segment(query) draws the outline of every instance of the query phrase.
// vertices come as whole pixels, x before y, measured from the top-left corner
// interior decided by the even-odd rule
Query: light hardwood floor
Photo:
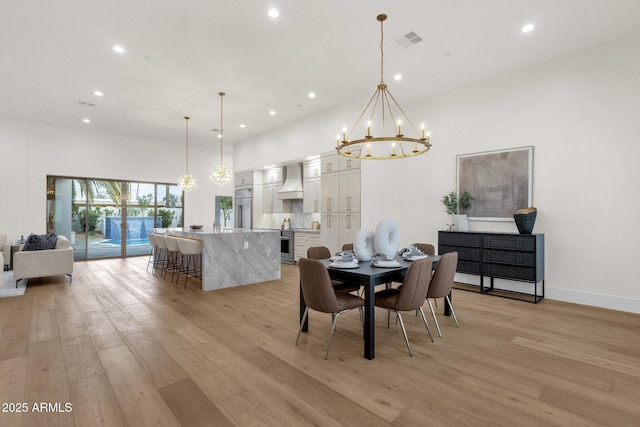
[[[185,290],[146,271],[146,258],[77,262],[72,285],[63,276],[30,281],[24,296],[0,299],[0,402],[7,411],[11,403],[28,403],[27,413],[0,412],[0,426],[225,426],[386,426],[443,426],[640,425],[640,316],[546,300],[537,305],[455,290],[453,296],[460,329],[438,309],[443,336],[431,343],[419,318],[408,312],[404,317],[415,357],[409,357],[398,324],[386,329],[386,314],[381,310],[376,314],[376,360],[365,361],[357,311],[341,316],[328,360],[323,360],[331,316],[311,311],[310,331],[294,346],[298,325],[298,267],[283,265],[282,280],[205,293],[194,280]],[[33,404],[51,403],[50,412],[33,412]],[[71,403],[71,412],[64,412],[65,403]]]

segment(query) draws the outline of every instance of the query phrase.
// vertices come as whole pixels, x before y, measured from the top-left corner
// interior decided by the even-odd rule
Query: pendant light
[[[178,185],[181,190],[187,192],[193,190],[196,186],[196,180],[193,176],[189,174],[189,153],[188,130],[188,122],[190,118],[187,116],[185,116],[186,130],[186,173],[178,178]]]
[[[219,92],[220,98],[220,132],[219,136],[220,140],[220,163],[216,164],[210,172],[210,178],[215,182],[221,186],[223,186],[229,182],[232,178],[232,171],[223,161],[223,98],[226,94],[223,92]]]

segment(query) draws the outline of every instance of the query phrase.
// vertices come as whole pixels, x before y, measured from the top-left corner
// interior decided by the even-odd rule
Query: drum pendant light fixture
[[[220,131],[219,135],[220,141],[220,163],[215,165],[213,169],[210,172],[210,179],[222,186],[228,183],[232,178],[232,171],[223,161],[223,98],[226,94],[223,92],[219,92],[220,98]]]
[[[185,116],[186,130],[186,173],[178,178],[178,185],[181,190],[187,192],[193,190],[196,186],[196,180],[193,176],[189,174],[189,153],[188,130],[188,122],[190,118],[187,116]]]
[[[375,17],[380,23],[380,32],[381,36],[380,47],[381,56],[380,67],[380,82],[377,86],[376,90],[350,132],[344,127],[341,136],[337,135],[336,149],[339,154],[346,157],[370,160],[396,159],[416,156],[427,152],[431,147],[429,135],[422,124],[420,133],[415,127],[393,96],[384,82],[384,54],[383,43],[384,39],[383,24],[387,17],[384,13]],[[351,135],[366,116],[366,127],[361,125],[363,137],[353,140],[349,139]],[[402,125],[416,133],[414,137],[405,136],[402,132]]]

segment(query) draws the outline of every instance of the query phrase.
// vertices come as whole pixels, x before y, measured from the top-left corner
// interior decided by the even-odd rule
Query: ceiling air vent
[[[411,31],[402,37],[397,40],[398,44],[406,48],[407,48],[422,41],[423,39],[415,33],[416,32]]]
[[[93,107],[97,106],[95,104],[83,101],[77,101],[78,104],[82,106],[89,107]]]

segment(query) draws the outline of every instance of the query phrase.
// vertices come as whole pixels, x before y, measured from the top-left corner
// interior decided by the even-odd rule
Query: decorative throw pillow
[[[44,249],[44,242],[40,237],[39,235],[31,234],[28,237],[22,250],[25,251],[33,251],[40,250]]]
[[[57,236],[54,232],[50,232],[45,236],[46,244],[46,249],[55,249],[58,237]]]
[[[55,249],[56,244],[57,240],[57,236],[54,233],[50,233],[46,235],[37,235],[33,234],[29,235],[22,251],[34,251],[51,249]]]

